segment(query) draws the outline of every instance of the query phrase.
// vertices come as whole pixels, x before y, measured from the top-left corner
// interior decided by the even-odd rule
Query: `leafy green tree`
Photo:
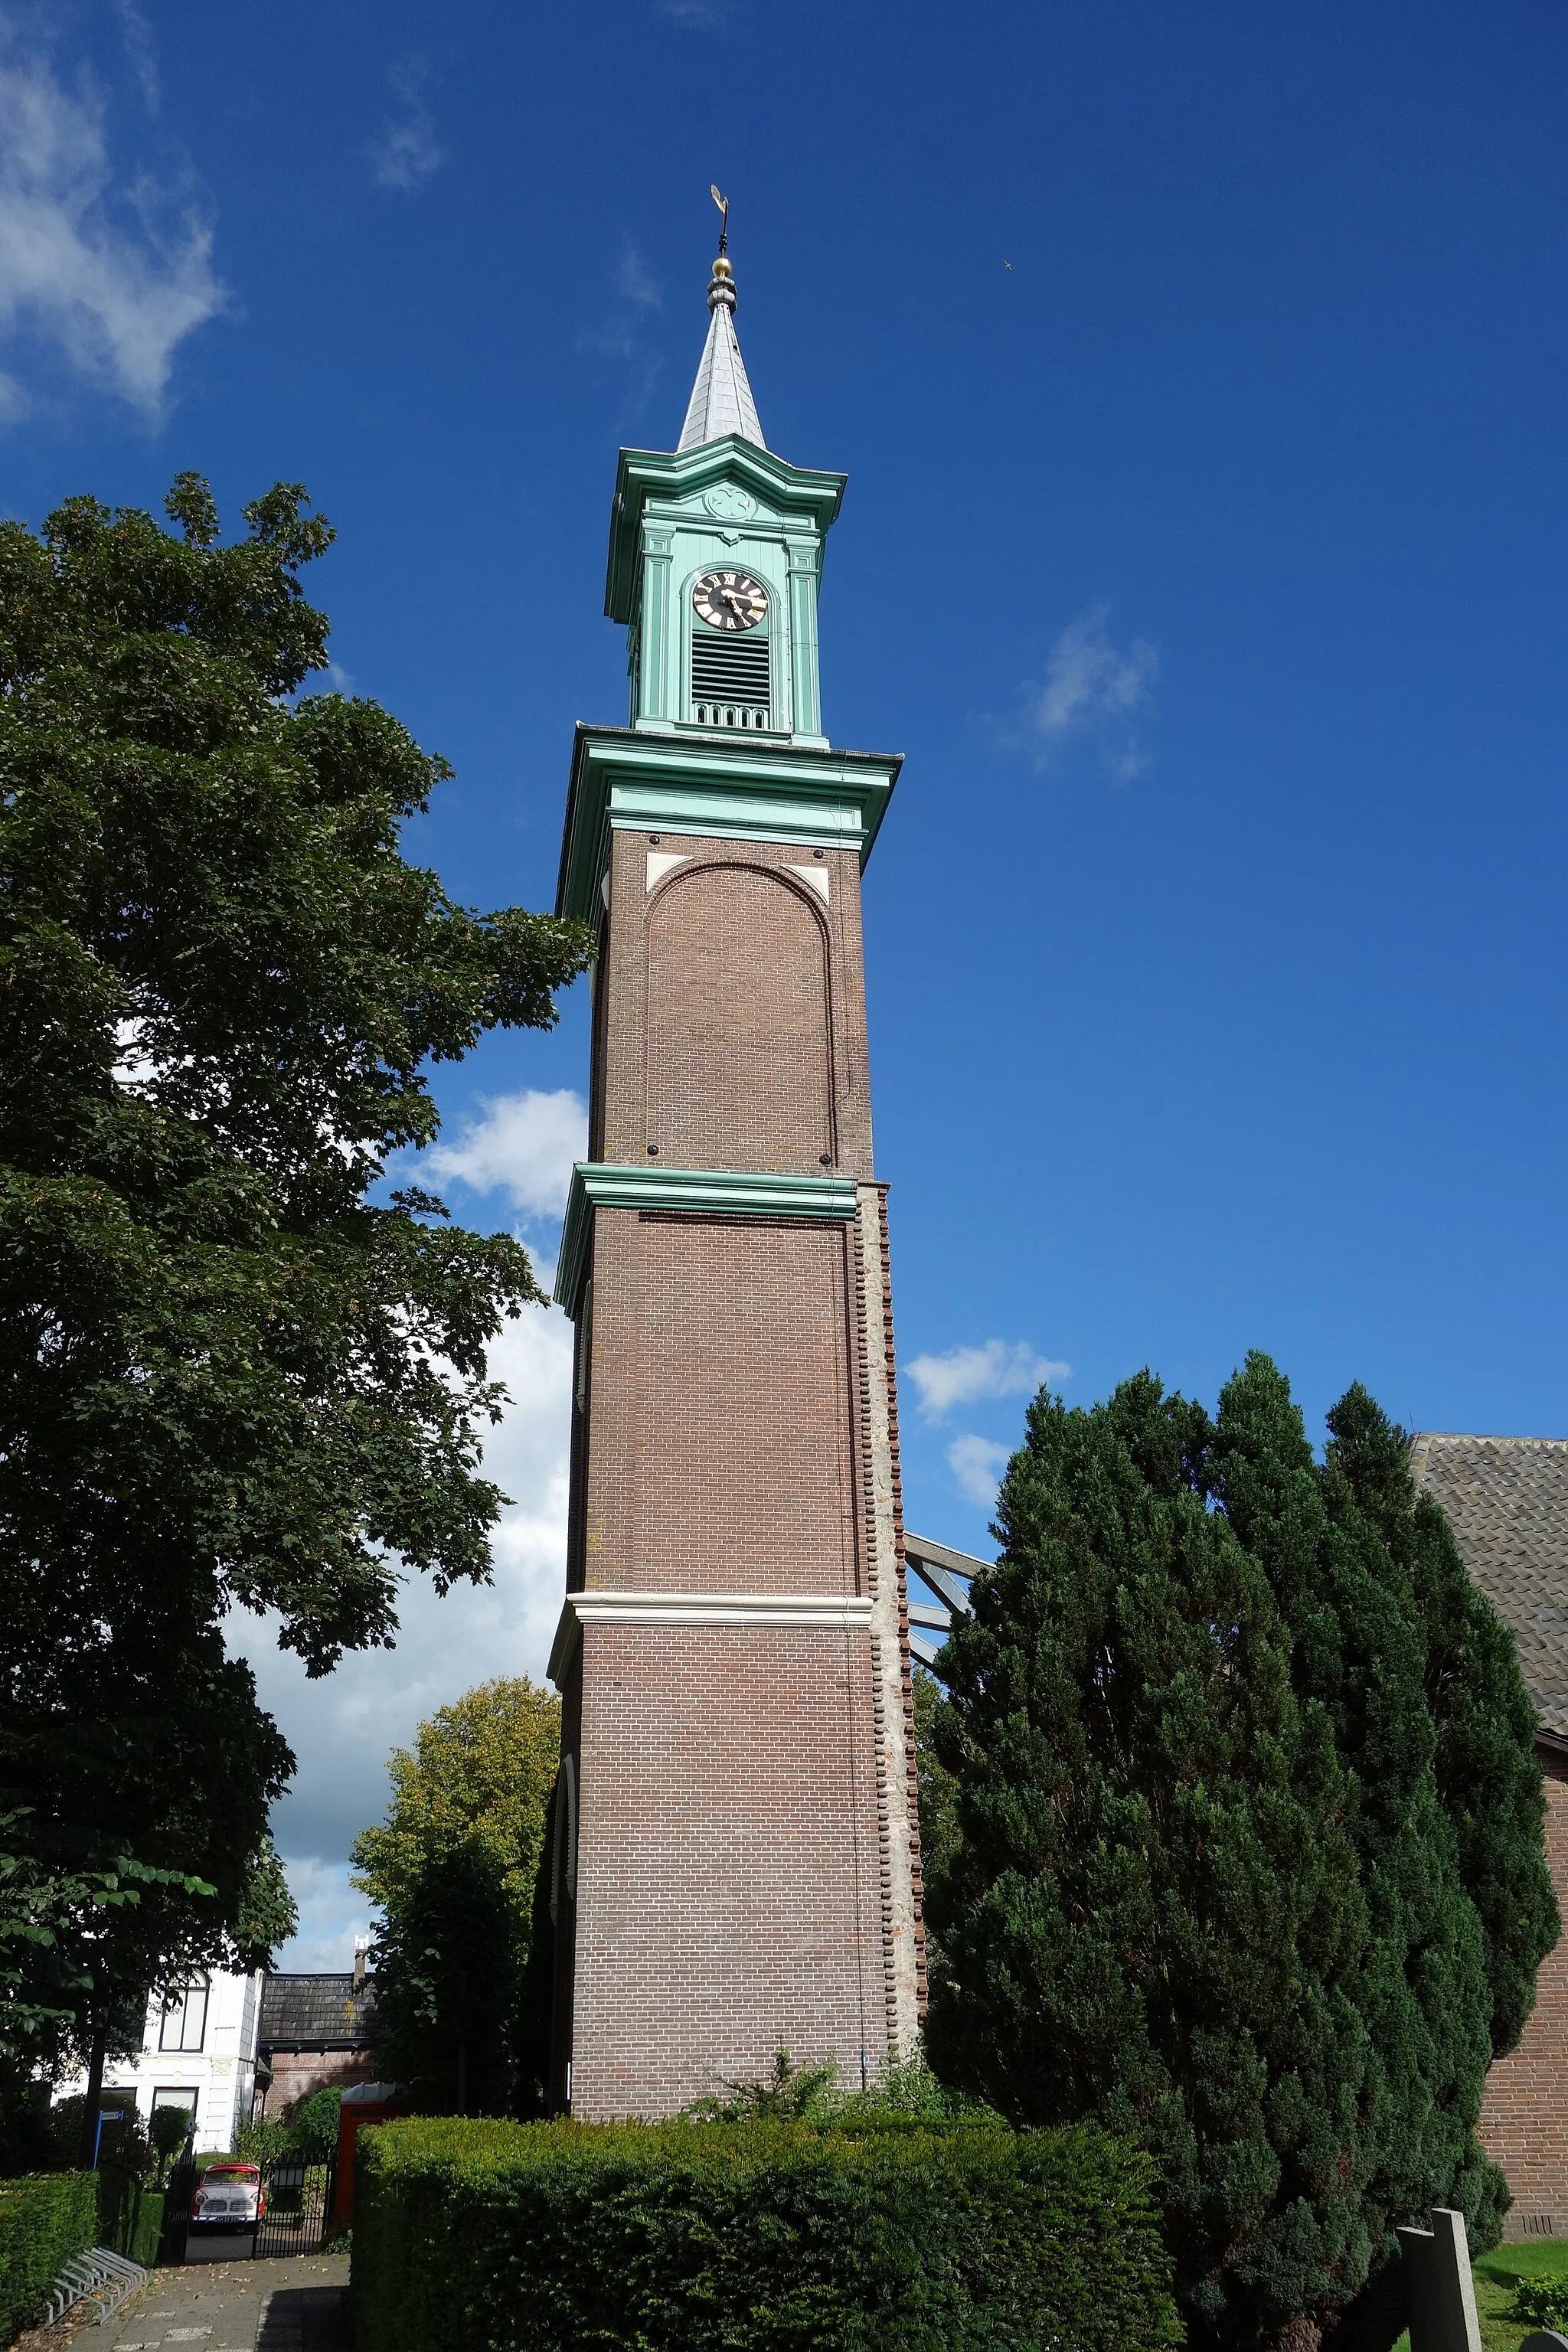
[[[1206,1467],[1207,1490],[1268,1569],[1293,1633],[1295,1683],[1327,1706],[1359,1796],[1351,1825],[1368,1906],[1370,1936],[1351,1989],[1371,2032],[1376,2063],[1368,2096],[1386,2119],[1365,2200],[1374,2242],[1366,2288],[1341,2326],[1350,2340],[1389,2341],[1403,2323],[1403,2277],[1393,2227],[1436,2200],[1462,2209],[1475,2246],[1496,2242],[1509,2201],[1507,2185],[1474,2135],[1489,2063],[1515,2044],[1532,2001],[1538,1963],[1557,1939],[1559,1918],[1542,1846],[1545,1801],[1534,1749],[1534,1719],[1508,1631],[1466,1573],[1441,1507],[1415,1493],[1406,1439],[1358,1384],[1331,1412],[1325,1462],[1317,1465],[1285,1381],[1267,1357],[1255,1354],[1224,1390]]]
[[[998,1500],[1003,1557],[942,1656],[950,1693],[933,1726],[938,1760],[957,1775],[956,1842],[929,1895],[946,1960],[935,1989],[930,2041],[938,2068],[1024,2122],[1092,2119],[1139,2137],[1152,2152],[1190,2334],[1211,2345],[1310,2347],[1331,2325],[1352,2340],[1389,2342],[1399,2327],[1392,2226],[1433,2200],[1461,2204],[1480,2243],[1497,2235],[1502,2184],[1474,2140],[1492,2019],[1517,2032],[1520,1991],[1555,1931],[1541,1853],[1531,1722],[1505,1633],[1451,1583],[1458,1561],[1395,1472],[1404,1444],[1357,1391],[1336,1411],[1328,1461],[1317,1465],[1280,1375],[1257,1356],[1226,1390],[1217,1423],[1143,1373],[1087,1413],[1039,1398]],[[1511,1893],[1468,1883],[1450,1809],[1464,1780],[1471,1811],[1513,1825]],[[1441,1789],[1434,1696],[1467,1725],[1469,1745]],[[1445,1646],[1422,1590],[1446,1594],[1451,1620]]]
[[[52,2025],[34,2034],[26,2055],[51,2074],[76,2063],[87,2070],[89,2103],[106,2060],[140,2048],[149,1994],[215,1968],[259,1967],[293,1928],[293,1907],[268,1837],[268,1812],[294,1762],[272,1719],[258,1706],[249,1665],[226,1657],[216,1627],[180,1630],[174,1595],[162,1618],[128,1609],[72,1638],[68,1620],[58,1644],[39,1643],[24,1704],[13,1704],[0,1719],[0,1747],[10,1790],[30,1810],[4,1842],[37,1866],[69,1869],[118,1864],[117,1850],[145,1868],[135,1904],[79,1906],[50,1952],[36,1956],[72,1986]]]
[[[1489,2011],[1490,2056],[1514,2050],[1533,2004],[1538,1964],[1556,1941],[1561,1921],[1543,1849],[1545,1795],[1536,1756],[1534,1711],[1520,1671],[1512,1635],[1465,1570],[1452,1528],[1438,1502],[1414,1488],[1406,1433],[1390,1422],[1358,1383],[1331,1412],[1325,1493],[1332,1518],[1366,1528],[1373,1554],[1385,1559],[1407,1611],[1413,1608],[1424,1654],[1425,1691],[1436,1734],[1434,1769],[1439,1799],[1457,1843],[1460,1877],[1480,1920]]]
[[[586,964],[585,932],[512,908],[484,915],[455,904],[401,843],[447,768],[374,703],[297,692],[326,662],[326,619],[304,601],[299,573],[332,538],[297,487],[279,486],[246,509],[247,535],[225,546],[206,485],[182,475],[165,501],[173,532],[143,513],[71,499],[38,532],[0,523],[0,975],[7,1017],[0,1031],[0,1804],[26,1821],[28,1869],[110,1870],[122,1853],[213,1885],[200,1911],[184,1887],[110,1923],[87,1920],[94,2000],[69,2032],[104,2045],[148,1990],[204,1954],[267,1945],[279,1907],[251,1865],[291,1759],[220,1638],[226,1606],[269,1610],[311,1674],[395,1633],[394,1559],[447,1586],[489,1574],[488,1534],[502,1498],[479,1470],[480,1436],[504,1400],[484,1360],[501,1321],[541,1296],[519,1244],[452,1228],[439,1202],[417,1190],[371,1199],[394,1153],[429,1143],[439,1124],[424,1072],[497,1025],[548,1026],[554,992]]]
[[[460,1844],[427,1863],[395,1907],[385,1916],[371,1947],[376,1982],[374,2033],[382,2071],[410,2092],[423,2113],[505,2115],[513,2106],[515,2024],[525,1952],[519,1939],[516,1911],[489,1857],[479,1847]]]
[[[458,906],[400,849],[401,832],[449,770],[374,703],[294,694],[326,661],[326,619],[303,601],[298,573],[332,538],[296,486],[279,486],[245,509],[247,536],[225,546],[206,485],[186,474],[165,501],[177,535],[140,513],[70,499],[34,535],[18,523],[0,524],[0,854],[6,877],[0,948],[7,1017],[0,1041],[0,1621],[58,1591],[83,1622],[116,1597],[157,1613],[173,1584],[210,1615],[226,1601],[279,1612],[281,1641],[320,1673],[345,1648],[388,1640],[395,1627],[393,1555],[445,1586],[489,1573],[488,1533],[501,1498],[478,1469],[479,1434],[500,1402],[484,1355],[502,1319],[540,1296],[520,1244],[445,1227],[440,1205],[417,1191],[370,1204],[391,1152],[429,1143],[439,1125],[423,1066],[460,1056],[492,1025],[549,1025],[554,992],[586,965],[584,930],[511,908],[483,916]]]
[[[356,1883],[384,1913],[374,1948],[377,2038],[387,2069],[437,2109],[500,2114],[536,2094],[532,2080],[519,2093],[521,2042],[532,2043],[521,2013],[531,1949],[543,1932],[537,1896],[545,1857],[546,1824],[560,1753],[560,1701],[523,1678],[501,1678],[479,1686],[419,1727],[413,1751],[395,1750],[389,1765],[394,1791],[386,1822],[362,1832],[353,1847]]]
[[[24,1808],[0,1814],[0,2173],[27,2171],[50,2161],[58,2119],[50,2116],[39,2065],[67,2050],[95,1990],[92,1947],[103,1939],[110,1914],[138,1907],[148,1891],[176,1889],[186,1895],[212,1894],[199,1880],[151,1868],[125,1854],[110,1855],[100,1839],[103,1862],[69,1867],[26,1850],[37,1843]],[[77,2159],[92,2126],[83,2116],[97,2111],[80,2100],[70,2158]],[[127,2013],[123,2038],[130,2039],[133,2029]]]

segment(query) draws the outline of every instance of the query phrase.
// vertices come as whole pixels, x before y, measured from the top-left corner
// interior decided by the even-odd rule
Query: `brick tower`
[[[596,920],[589,1158],[574,1169],[556,1292],[577,1326],[567,1592],[550,1666],[565,1706],[552,1869],[556,1944],[553,2095],[583,2118],[665,2115],[730,2079],[763,2074],[782,2044],[802,2063],[832,2058],[851,2088],[915,2042],[922,1988],[911,1716],[884,1189],[872,1173],[859,881],[896,778],[898,757],[833,751],[819,724],[816,617],[822,553],[846,478],[787,465],[766,450],[733,329],[734,282],[722,239],[709,289],[710,330],[677,452],[621,451],[611,521],[605,611],[629,631],[630,726],[576,730],[557,910]]]

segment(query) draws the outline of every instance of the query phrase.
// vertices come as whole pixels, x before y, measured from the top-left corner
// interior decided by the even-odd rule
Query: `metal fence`
[[[249,2252],[258,2258],[317,2252],[321,2246],[331,2217],[335,2180],[335,2157],[321,2162],[307,2162],[296,2158],[278,2158],[264,2168],[265,2210],[251,2238]]]

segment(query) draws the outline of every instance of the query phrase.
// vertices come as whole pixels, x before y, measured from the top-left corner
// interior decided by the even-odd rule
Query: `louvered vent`
[[[769,639],[754,635],[734,638],[694,628],[691,642],[691,697],[694,719],[698,724],[758,730],[771,727]]]

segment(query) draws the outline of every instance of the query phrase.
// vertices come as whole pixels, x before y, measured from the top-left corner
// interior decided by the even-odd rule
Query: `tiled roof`
[[[372,2040],[374,2006],[374,1985],[364,1983],[356,1998],[352,1974],[272,1975],[264,1979],[258,2045],[263,2049],[292,2044],[361,2047]]]
[[[1452,1525],[1467,1570],[1514,1633],[1521,1670],[1543,1734],[1568,1743],[1568,1440],[1420,1433],[1412,1440],[1411,1465],[1417,1485],[1440,1502]]]

